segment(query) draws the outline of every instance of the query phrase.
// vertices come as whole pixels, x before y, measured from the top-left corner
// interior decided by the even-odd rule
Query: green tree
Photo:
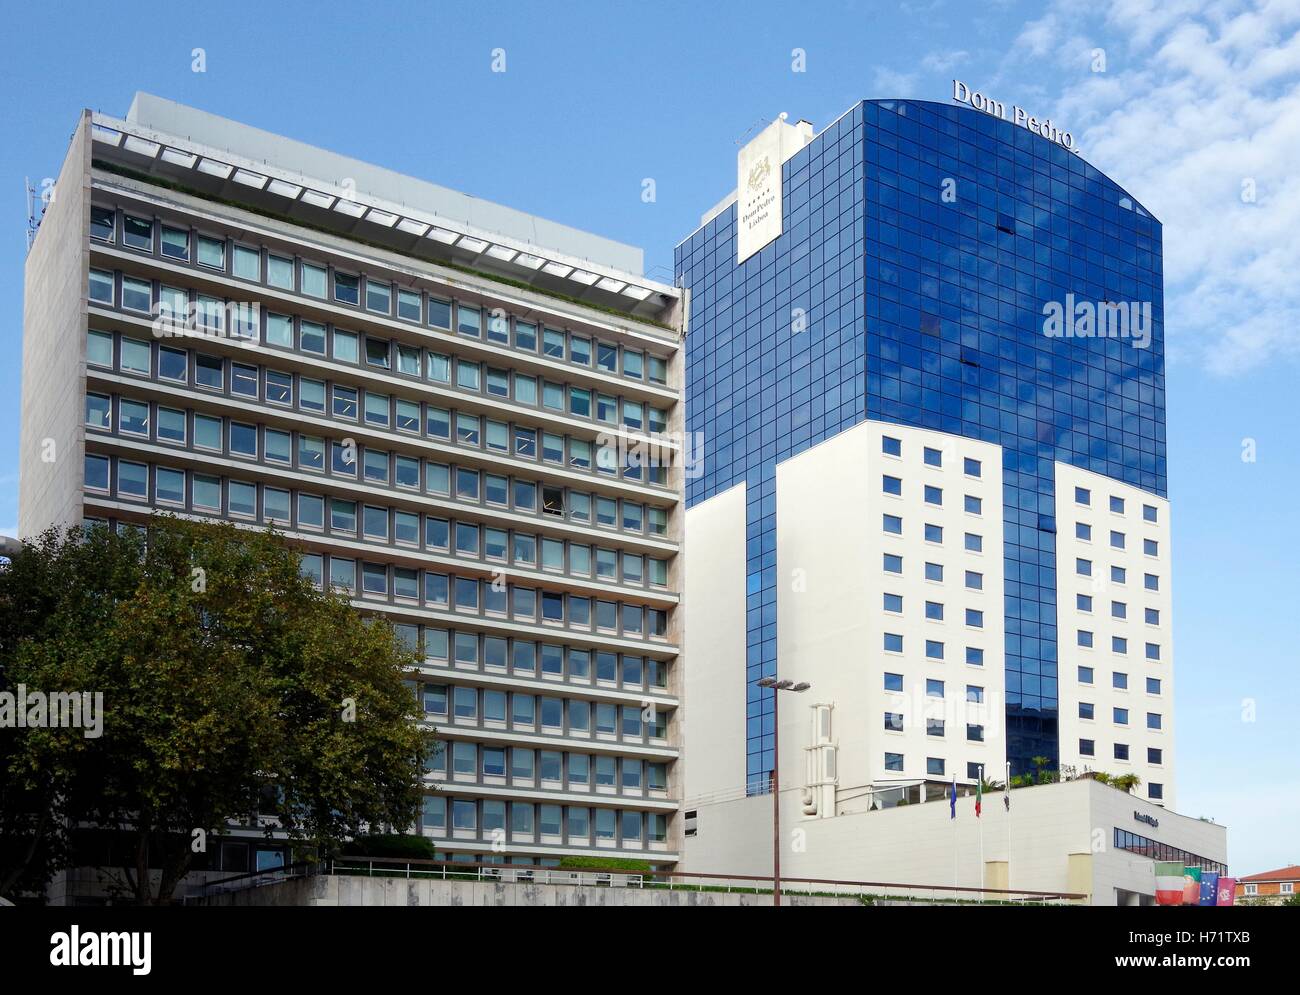
[[[13,801],[27,808],[30,829],[33,799],[40,799],[49,824],[76,820],[129,837],[132,852],[121,868],[128,887],[140,904],[168,904],[201,841],[234,820],[262,819],[262,828],[331,852],[355,835],[385,827],[408,828],[416,819],[420,795],[418,781],[429,736],[414,725],[415,701],[402,681],[415,656],[401,646],[387,622],[364,619],[342,598],[317,591],[300,573],[298,553],[276,534],[155,516],[147,532],[52,530],[18,554],[0,581],[0,631],[8,635],[4,681],[34,688],[80,690],[103,693],[103,736],[86,739],[79,730],[26,730],[3,758],[23,793]],[[36,849],[59,854],[57,831]]]
[[[1134,789],[1142,783],[1141,779],[1138,775],[1131,773],[1120,775],[1114,775],[1110,777],[1108,782],[1111,786],[1127,793],[1131,793]]]

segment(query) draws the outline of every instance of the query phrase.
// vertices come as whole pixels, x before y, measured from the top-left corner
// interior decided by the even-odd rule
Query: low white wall
[[[1089,779],[1014,790],[1008,814],[1000,792],[985,795],[982,818],[975,820],[973,798],[959,797],[955,821],[946,800],[824,819],[802,819],[797,813],[797,792],[782,792],[782,876],[938,886],[980,887],[980,830],[985,864],[1007,860],[1010,828],[1010,888],[1038,891],[1090,891],[1094,904],[1115,904],[1115,888],[1149,894],[1155,892],[1152,860],[1113,848],[1114,828],[1124,829],[1226,863],[1226,828],[1176,814]],[[771,796],[761,796],[699,807],[696,836],[686,839],[681,871],[744,874],[771,873]],[[1070,855],[1091,855],[1090,883],[1070,879]],[[1134,811],[1157,818],[1156,829],[1134,819]]]

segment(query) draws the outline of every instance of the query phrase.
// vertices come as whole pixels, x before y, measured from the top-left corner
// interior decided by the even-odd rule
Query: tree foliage
[[[133,853],[122,869],[129,888],[140,903],[168,903],[201,841],[237,819],[326,850],[374,827],[406,828],[414,822],[419,804],[418,780],[428,737],[413,724],[415,701],[403,684],[403,671],[415,661],[385,622],[363,619],[343,598],[318,591],[300,574],[298,553],[276,534],[156,516],[144,531],[50,530],[26,547],[0,575],[0,691],[17,686],[103,693],[103,735],[88,739],[77,729],[2,730],[0,752],[5,785],[0,816],[0,890],[51,870],[64,855],[66,825],[83,824],[129,834]],[[37,844],[25,864],[19,859],[34,839]]]

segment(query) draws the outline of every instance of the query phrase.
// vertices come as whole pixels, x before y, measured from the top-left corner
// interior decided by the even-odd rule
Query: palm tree
[[[1133,789],[1142,783],[1141,779],[1138,775],[1131,773],[1115,776],[1110,779],[1110,785],[1127,793],[1131,793]]]
[[[1036,779],[1039,784],[1046,783],[1050,771],[1044,771],[1052,762],[1050,758],[1045,756],[1036,756],[1031,758],[1031,762],[1035,768],[1037,776]]]

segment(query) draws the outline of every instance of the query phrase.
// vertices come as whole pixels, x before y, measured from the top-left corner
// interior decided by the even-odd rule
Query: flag
[[[1183,874],[1184,890],[1183,905],[1199,905],[1200,901],[1201,867],[1185,866]]]
[[[1011,765],[1009,761],[1005,765],[1005,771],[1006,777],[1004,785],[1004,805],[1005,809],[1009,814],[1010,804],[1011,776]]]
[[[982,766],[980,772],[980,776],[977,782],[977,787],[975,799],[975,813],[978,819],[980,817],[982,808]]]
[[[1161,861],[1154,864],[1156,899],[1158,905],[1183,905],[1184,885],[1183,879],[1184,865],[1180,862],[1167,862]]]
[[[1203,872],[1200,883],[1199,906],[1215,906],[1217,902],[1217,896],[1219,875],[1214,872]]]
[[[1216,904],[1219,906],[1235,906],[1235,891],[1237,883],[1237,879],[1233,877],[1219,876],[1217,882],[1217,900]]]
[[[957,788],[956,780],[954,774],[950,789],[950,819],[955,819],[956,814]]]

